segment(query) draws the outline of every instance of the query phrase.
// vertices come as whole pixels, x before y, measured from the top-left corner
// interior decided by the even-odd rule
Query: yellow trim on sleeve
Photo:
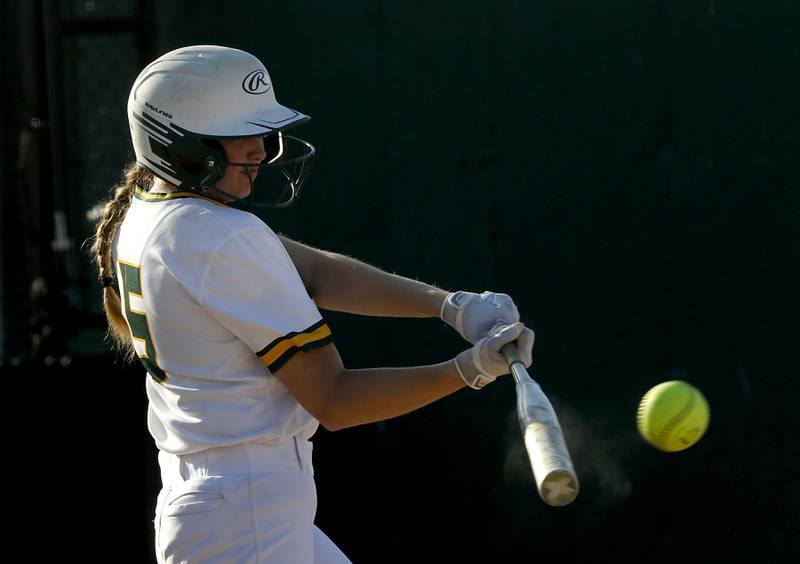
[[[308,344],[329,337],[331,333],[330,329],[326,323],[310,333],[301,333],[285,339],[276,345],[263,356],[261,358],[262,363],[268,366],[272,364],[290,349],[295,347],[299,349]]]

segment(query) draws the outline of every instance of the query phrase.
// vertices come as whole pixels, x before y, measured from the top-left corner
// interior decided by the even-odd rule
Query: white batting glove
[[[510,324],[518,322],[520,318],[518,310],[511,297],[505,294],[486,291],[481,294],[459,291],[449,294],[444,301],[440,314],[441,319],[456,330],[463,338],[473,344],[486,335],[499,322]]]
[[[492,382],[498,377],[509,373],[509,368],[501,349],[505,344],[515,341],[522,361],[526,368],[532,364],[532,353],[535,337],[535,332],[518,322],[511,324],[498,324],[492,328],[487,337],[479,340],[473,347],[462,352],[454,359],[456,367],[460,376],[469,387],[479,389]]]

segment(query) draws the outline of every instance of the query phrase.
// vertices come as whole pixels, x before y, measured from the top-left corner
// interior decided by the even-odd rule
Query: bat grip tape
[[[509,343],[505,345],[501,349],[510,368],[513,363],[518,363],[522,364],[522,360],[520,356],[517,348],[514,343]]]

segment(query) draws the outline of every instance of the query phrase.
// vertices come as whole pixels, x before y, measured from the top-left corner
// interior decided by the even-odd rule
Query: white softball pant
[[[158,496],[154,522],[156,555],[159,564],[265,563],[274,564],[350,564],[349,560],[327,536],[313,524],[317,502],[312,462],[312,442],[296,438],[277,446],[249,443],[228,447],[214,448],[188,455],[174,455],[161,451],[158,456],[163,486]]]

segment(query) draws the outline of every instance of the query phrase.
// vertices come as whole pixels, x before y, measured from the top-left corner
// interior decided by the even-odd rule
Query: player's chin
[[[226,200],[236,200],[245,198],[249,196],[251,192],[251,187],[248,179],[241,179],[243,180],[235,183],[222,184],[218,184],[217,187],[222,193],[226,195]]]
[[[247,198],[251,194],[251,190],[248,188],[244,190],[240,190],[235,193],[235,196],[239,199]]]

